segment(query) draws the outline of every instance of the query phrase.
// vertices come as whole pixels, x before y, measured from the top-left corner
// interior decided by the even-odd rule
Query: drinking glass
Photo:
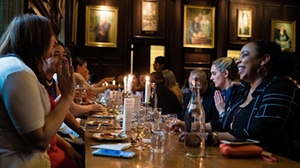
[[[75,90],[75,98],[74,98],[76,103],[79,104],[84,104],[83,99],[86,97],[87,87],[86,85],[76,85]]]
[[[176,132],[170,131],[171,126],[175,123],[177,122],[177,118],[178,118],[177,114],[167,114],[167,119],[166,124],[168,128],[168,132],[169,134],[173,134]]]
[[[138,139],[138,144],[137,149],[142,150],[146,148],[143,145],[143,137],[148,134],[148,129],[146,124],[145,123],[138,120],[134,123],[133,124],[133,128],[134,134],[136,138],[137,141]]]
[[[152,118],[154,123],[161,122],[163,121],[158,121],[162,119],[161,116],[162,118],[161,113],[162,115],[162,109],[160,108],[154,108],[152,114]]]

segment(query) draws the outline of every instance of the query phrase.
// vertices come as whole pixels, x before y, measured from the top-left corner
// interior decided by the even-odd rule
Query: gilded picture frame
[[[142,11],[141,15],[142,19],[141,23],[142,31],[158,31],[158,19],[159,15],[158,10],[158,1],[156,0],[142,0]]]
[[[247,38],[251,38],[252,36],[252,10],[250,9],[238,9],[237,26],[237,37]]]
[[[72,42],[75,44],[73,45],[77,45],[77,28],[78,12],[78,0],[73,0],[73,5],[72,3],[73,7],[72,20]]]
[[[184,5],[184,18],[183,45],[184,47],[197,48],[214,48],[215,28],[215,7],[208,7],[196,6]]]
[[[275,42],[280,46],[282,50],[286,50],[291,52],[295,52],[296,50],[295,45],[296,47],[296,21],[292,21],[278,20],[271,19],[271,36],[270,34],[271,39],[270,40]]]
[[[117,39],[118,17],[118,8],[116,7],[102,6],[86,6],[86,20],[85,41],[85,45],[87,46],[104,47],[117,47]]]

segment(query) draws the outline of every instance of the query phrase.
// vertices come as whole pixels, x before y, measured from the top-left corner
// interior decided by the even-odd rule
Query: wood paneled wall
[[[96,72],[100,73],[101,77],[110,76],[115,76],[122,74],[129,73],[130,69],[130,56],[131,50],[134,52],[133,69],[134,73],[144,73],[148,71],[150,62],[150,45],[165,45],[165,54],[172,70],[176,76],[178,82],[182,83],[192,69],[198,68],[209,71],[212,61],[217,58],[225,56],[228,49],[234,49],[239,50],[242,46],[248,42],[259,39],[270,39],[271,19],[284,20],[291,20],[300,23],[300,9],[299,0],[202,0],[157,0],[159,3],[159,27],[157,32],[145,32],[141,31],[141,4],[142,0],[78,0],[79,6],[78,10],[77,31],[77,41],[76,45],[72,45],[71,30],[69,35],[66,35],[66,45],[72,49],[73,56],[77,56],[84,57],[88,62],[88,67],[91,72]],[[215,48],[211,49],[205,49],[183,48],[183,7],[184,5],[207,6],[212,6],[216,7],[216,15],[215,22],[216,26],[215,35]],[[85,46],[85,9],[86,5],[100,5],[118,7],[119,11],[117,48],[99,47],[91,47]],[[252,28],[252,37],[244,39],[237,37],[237,10],[242,8],[251,9],[253,13]],[[296,48],[300,47],[300,34],[296,33]],[[66,25],[71,25],[73,15],[69,14]],[[300,32],[300,26],[296,25],[296,32]],[[72,8],[71,0],[67,0],[71,6],[66,5],[67,7]],[[296,55],[300,52],[296,49]],[[135,47],[131,49],[131,44]]]
[[[86,59],[88,63],[88,68],[90,72],[95,72],[99,73],[101,77],[116,76],[120,74],[129,73],[130,67],[130,34],[131,28],[130,24],[131,20],[131,14],[130,9],[131,3],[127,0],[118,1],[120,0],[108,0],[110,1],[102,0],[78,0],[78,10],[77,29],[76,36],[77,34],[76,45],[74,46],[70,35],[68,39],[70,43],[65,44],[69,44],[72,51],[72,57],[82,57]],[[118,8],[118,22],[117,43],[117,47],[93,47],[85,45],[86,17],[86,5],[97,5],[109,6]],[[71,21],[73,19],[68,19]],[[70,5],[72,6],[72,2]],[[70,10],[73,11],[74,9]]]

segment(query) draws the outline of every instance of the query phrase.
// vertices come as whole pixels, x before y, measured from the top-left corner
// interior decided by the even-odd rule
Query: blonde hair
[[[178,84],[176,80],[175,76],[172,71],[168,70],[164,70],[162,71],[163,73],[164,80],[164,84],[167,88],[171,88],[173,86],[178,86]]]
[[[183,96],[180,88],[179,87],[177,82],[175,76],[171,70],[170,70],[167,69],[162,71],[164,79],[164,85],[174,93],[178,99],[181,104],[183,103]]]
[[[226,57],[222,57],[218,59],[213,62],[212,65],[215,65],[217,69],[221,72],[222,72],[226,69],[227,69],[229,73],[228,78],[233,81],[239,78],[238,69],[234,58]]]

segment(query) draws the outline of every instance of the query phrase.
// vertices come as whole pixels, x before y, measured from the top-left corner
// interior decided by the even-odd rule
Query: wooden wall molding
[[[41,15],[46,17],[51,21],[53,30],[56,35],[58,35],[60,32],[61,20],[64,14],[65,4],[65,0],[50,0],[46,1],[40,0],[29,0],[28,3],[28,11],[34,11],[36,14]]]

